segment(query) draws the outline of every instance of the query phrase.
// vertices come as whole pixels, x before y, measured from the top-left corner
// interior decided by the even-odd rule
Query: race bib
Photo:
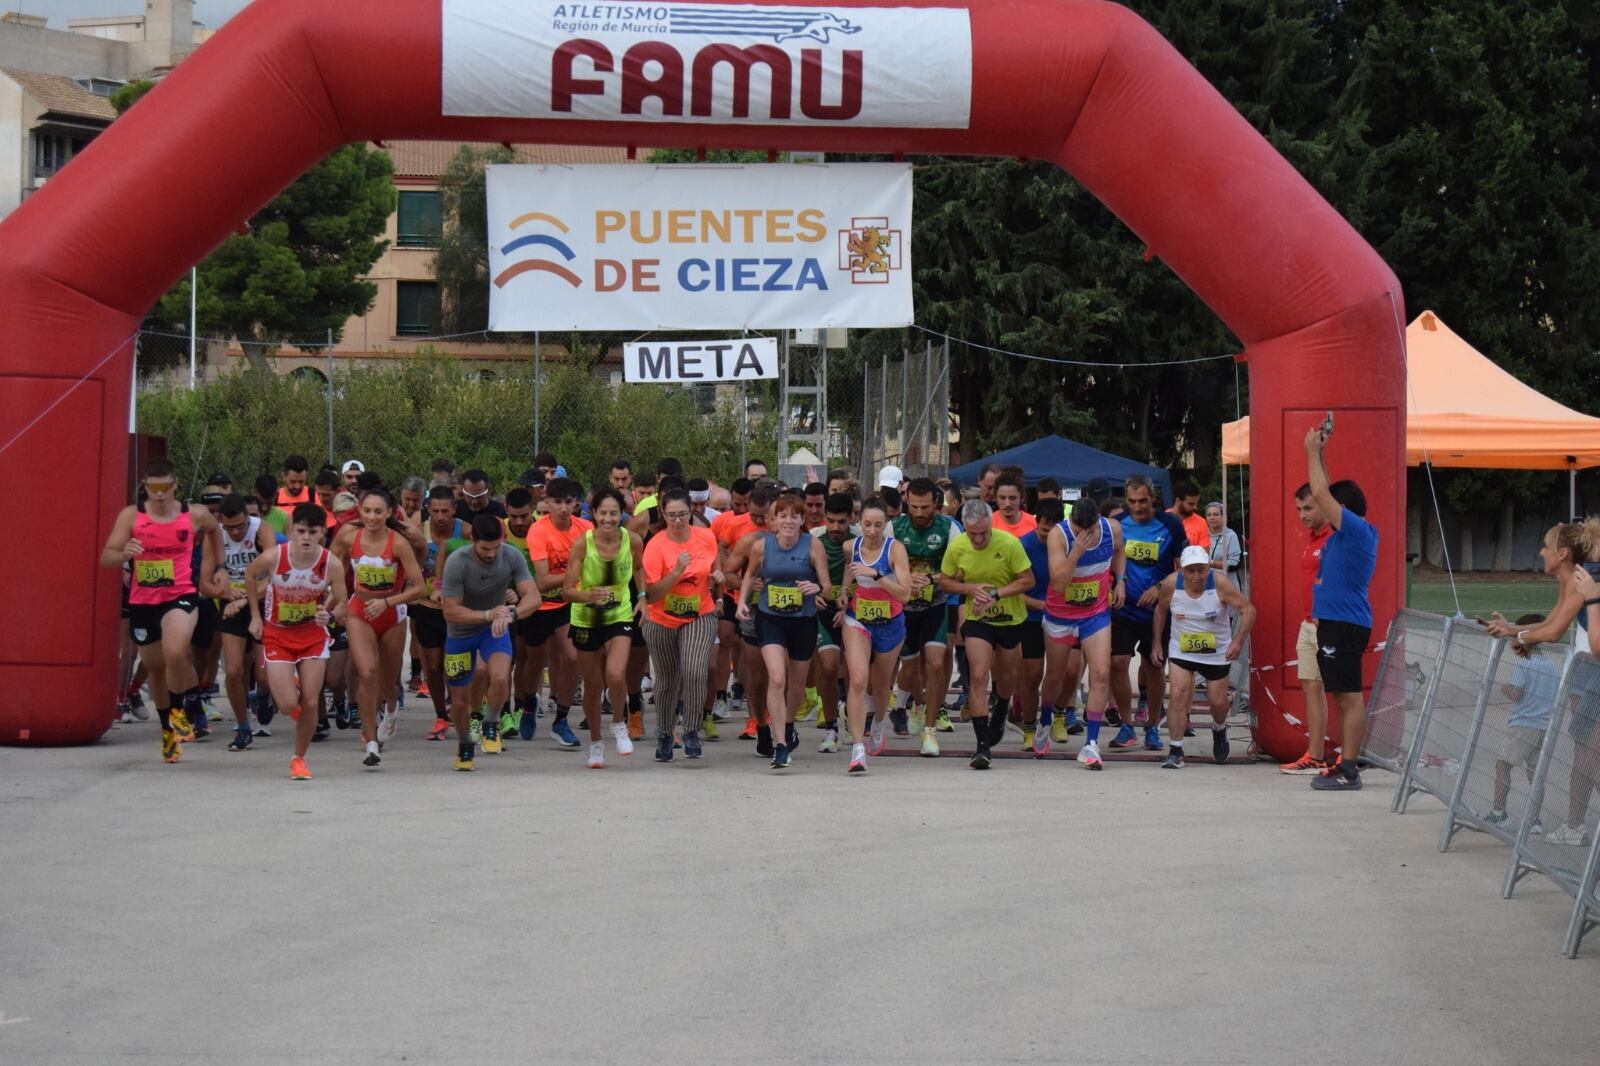
[[[665,599],[665,610],[668,615],[681,618],[695,618],[699,613],[702,600],[699,595],[678,595],[669,593]]]
[[[294,602],[278,601],[276,605],[277,622],[282,625],[291,625],[302,624],[314,619],[319,606],[316,602]]]
[[[1194,632],[1178,634],[1178,644],[1180,652],[1188,654],[1201,653],[1213,653],[1217,651],[1217,643],[1215,634],[1208,632]]]
[[[862,623],[871,624],[887,622],[891,617],[891,607],[889,601],[880,599],[862,599],[858,597],[855,603],[855,617]]]
[[[462,652],[461,653],[447,654],[444,658],[444,671],[447,678],[455,679],[469,675],[473,669],[473,652]]]
[[[397,569],[395,565],[358,564],[355,568],[356,583],[360,588],[371,590],[380,590],[392,587],[396,583]]]
[[[235,590],[244,591],[246,587],[246,582],[242,579],[230,579],[230,587]]]
[[[1153,542],[1128,540],[1124,545],[1125,556],[1129,560],[1141,563],[1153,564],[1157,561],[1160,551],[1159,545]]]
[[[1077,581],[1069,583],[1068,594],[1065,598],[1068,604],[1080,606],[1089,606],[1094,604],[1100,596],[1101,584],[1097,581]]]
[[[1009,611],[1002,601],[995,601],[985,610],[981,617],[984,622],[999,623],[1009,622],[1011,618]]]
[[[767,585],[766,590],[766,602],[769,609],[776,612],[793,612],[798,611],[802,608],[803,597],[799,589],[793,586],[785,586]]]
[[[139,560],[134,563],[134,577],[137,584],[148,587],[175,584],[174,562],[169,558],[159,560]]]

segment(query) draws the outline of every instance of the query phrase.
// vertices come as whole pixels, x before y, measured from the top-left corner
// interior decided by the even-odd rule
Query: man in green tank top
[[[921,735],[921,754],[931,757],[939,755],[936,731],[952,732],[953,726],[942,707],[951,672],[948,629],[947,595],[934,584],[934,575],[940,571],[946,549],[960,530],[952,519],[938,512],[942,496],[933,480],[923,477],[910,481],[904,497],[905,511],[891,522],[893,537],[905,547],[911,567],[912,595],[905,604],[906,638],[902,646],[899,687],[911,693],[910,730]]]

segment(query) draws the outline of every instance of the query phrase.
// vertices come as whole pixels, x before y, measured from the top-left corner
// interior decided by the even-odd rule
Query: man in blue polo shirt
[[[1174,572],[1180,552],[1188,543],[1181,521],[1173,514],[1157,509],[1153,483],[1147,475],[1135,474],[1125,480],[1124,495],[1127,511],[1120,519],[1126,556],[1125,595],[1122,607],[1112,612],[1112,695],[1120,717],[1120,730],[1109,746],[1115,750],[1134,748],[1140,743],[1133,725],[1134,694],[1128,671],[1135,650],[1141,654],[1140,678],[1146,693],[1148,714],[1143,745],[1149,750],[1163,750],[1158,731],[1165,691],[1164,667],[1151,659],[1152,649],[1165,646],[1165,635],[1153,631],[1154,612],[1162,579]]]
[[[1362,660],[1369,643],[1373,621],[1369,591],[1376,564],[1379,537],[1375,528],[1365,520],[1366,500],[1361,488],[1351,479],[1330,484],[1322,457],[1327,440],[1320,425],[1309,430],[1304,441],[1308,464],[1308,481],[1315,503],[1334,531],[1324,545],[1313,589],[1312,614],[1317,631],[1317,662],[1326,695],[1333,697],[1340,714],[1342,744],[1340,762],[1312,778],[1311,787],[1320,790],[1359,790],[1362,785],[1356,761],[1364,742],[1365,712],[1362,696]]]

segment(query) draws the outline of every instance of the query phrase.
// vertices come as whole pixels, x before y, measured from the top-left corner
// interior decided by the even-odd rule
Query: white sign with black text
[[[778,375],[778,355],[776,339],[754,337],[731,340],[688,340],[628,343],[624,347],[624,381],[631,383],[698,383],[776,379]]]

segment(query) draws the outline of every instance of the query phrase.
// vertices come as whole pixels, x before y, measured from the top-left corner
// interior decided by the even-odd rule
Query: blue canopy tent
[[[1172,497],[1170,476],[1166,470],[1112,454],[1052,434],[951,469],[948,475],[960,484],[976,484],[982,467],[988,463],[1022,466],[1028,487],[1035,486],[1042,477],[1053,477],[1064,487],[1087,488],[1091,481],[1102,478],[1118,495],[1125,479],[1132,474],[1143,474],[1150,477],[1165,504],[1171,505]]]

